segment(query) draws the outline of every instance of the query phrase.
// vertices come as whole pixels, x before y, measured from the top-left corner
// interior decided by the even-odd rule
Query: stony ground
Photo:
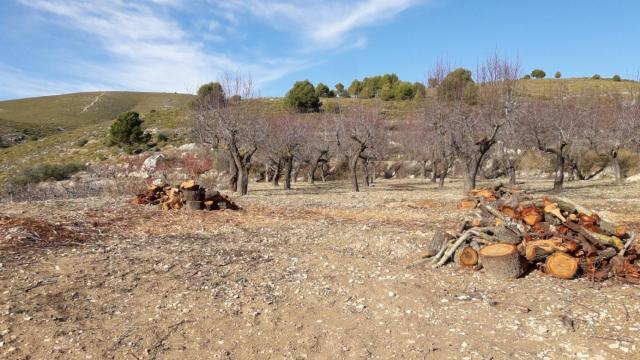
[[[445,191],[418,180],[381,181],[355,195],[342,184],[296,185],[289,193],[266,185],[252,185],[252,194],[238,201],[245,210],[202,213],[163,212],[151,207],[128,205],[126,199],[99,199],[0,205],[0,359],[249,359],[431,358],[436,359],[636,359],[640,344],[640,290],[616,280],[596,284],[583,279],[569,281],[550,278],[536,270],[515,281],[495,281],[481,272],[459,269],[452,265],[435,270],[426,265],[410,267],[436,228],[454,229],[465,213],[454,208],[460,193],[460,183],[448,183]],[[571,183],[567,196],[640,230],[640,205],[640,186],[612,187],[603,182]],[[549,188],[549,182],[530,181],[524,186],[539,191]]]

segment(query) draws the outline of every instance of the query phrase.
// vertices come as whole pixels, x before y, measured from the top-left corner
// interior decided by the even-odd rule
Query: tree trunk
[[[609,156],[615,178],[615,184],[618,185],[622,185],[624,184],[624,180],[621,167],[620,162],[618,158],[618,147],[614,147],[610,152]]]
[[[356,192],[359,192],[359,187],[357,177],[357,165],[359,157],[359,153],[358,155],[354,155],[349,161],[349,166],[351,175],[352,185],[352,190]]]
[[[292,175],[292,179],[294,183],[296,183],[298,178],[298,176],[300,169],[300,162],[296,162],[295,166],[293,166]]]
[[[309,184],[314,184],[315,182],[315,173],[318,166],[318,161],[314,161],[309,165],[308,172],[308,179],[307,179]]]
[[[366,187],[368,187],[370,186],[369,179],[369,173],[368,164],[368,160],[364,160],[363,163],[363,167],[364,183]]]
[[[375,179],[376,179],[376,162],[373,162],[372,165],[373,170],[374,171],[370,172],[370,184],[373,184]]]
[[[323,183],[326,182],[326,174],[325,165],[323,162],[320,166],[321,175],[321,179]]]
[[[507,170],[509,177],[509,185],[515,186],[517,182],[516,181],[516,170],[514,166],[510,165],[507,169]]]
[[[466,160],[465,162],[464,185],[464,193],[466,194],[470,191],[476,188],[476,179],[481,159],[481,157],[478,159],[474,158]]]
[[[273,176],[272,181],[273,186],[279,186],[280,171],[281,165],[281,161],[279,160],[276,164],[275,162],[275,167]]]
[[[440,174],[439,179],[438,186],[441,190],[444,186],[445,179],[448,174],[448,169],[445,168]]]
[[[562,146],[559,151],[556,152],[556,171],[554,181],[554,185],[553,190],[556,192],[561,192],[563,188],[564,178],[565,158],[563,153]]]
[[[265,183],[269,183],[271,179],[270,174],[270,167],[268,163],[265,163]]]
[[[286,190],[290,190],[291,188],[291,182],[293,167],[293,156],[288,156],[284,158],[285,165],[284,174],[284,189]]]
[[[241,188],[241,195],[246,195],[248,194],[249,172],[250,168],[250,164],[246,164],[241,168],[240,172],[239,181],[238,181]]]
[[[427,171],[427,162],[428,161],[424,160],[422,161],[421,162],[421,173],[423,178],[426,179],[428,178]]]
[[[432,163],[431,178],[431,182],[435,184],[437,181],[438,176],[437,171],[436,163],[434,162]]]
[[[230,154],[229,168],[230,174],[229,183],[229,187],[233,192],[237,192],[238,190],[238,168],[236,164],[235,160],[232,154]]]

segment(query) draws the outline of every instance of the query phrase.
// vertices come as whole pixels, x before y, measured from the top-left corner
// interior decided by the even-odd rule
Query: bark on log
[[[516,246],[512,244],[492,244],[479,250],[480,261],[484,269],[491,275],[499,279],[513,279],[517,278],[523,274],[525,269],[525,264],[517,250]]]
[[[578,267],[578,260],[572,256],[562,252],[556,252],[548,257],[545,263],[545,272],[553,276],[564,279],[572,279],[575,275],[577,271]]]
[[[468,230],[460,236],[451,246],[449,246],[442,256],[434,266],[434,267],[438,267],[444,265],[453,254],[459,246],[469,239],[473,234],[473,230]]]
[[[513,244],[518,245],[522,240],[520,234],[515,230],[503,224],[495,226],[494,235],[498,240],[499,242],[504,243]]]

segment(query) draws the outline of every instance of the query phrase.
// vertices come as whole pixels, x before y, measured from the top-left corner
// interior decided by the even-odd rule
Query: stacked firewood
[[[187,208],[193,210],[218,210],[223,209],[238,210],[240,207],[226,196],[217,191],[207,192],[205,188],[200,186],[193,180],[188,180],[183,182],[178,187],[173,187],[167,184],[157,185],[151,185],[143,192],[139,194],[132,200],[132,204],[141,205],[158,205],[164,210],[178,209]]]
[[[632,283],[640,283],[640,245],[624,227],[601,217],[596,213],[563,197],[537,197],[501,185],[495,188],[473,190],[457,206],[463,209],[473,209],[475,216],[463,222],[457,233],[438,231],[429,245],[429,259],[435,267],[441,266],[451,260],[463,267],[477,269],[484,268],[486,272],[500,278],[516,278],[524,274],[528,269],[537,268],[552,276],[568,279],[583,275],[595,281],[601,281],[611,277],[616,277]]]

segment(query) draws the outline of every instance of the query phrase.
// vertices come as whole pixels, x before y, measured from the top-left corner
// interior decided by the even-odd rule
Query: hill
[[[193,97],[192,95],[168,93],[118,92],[88,92],[4,101],[0,101],[0,135],[18,131],[30,135],[41,137],[50,135],[63,131],[72,130],[113,120],[120,113],[126,111],[137,111],[141,113],[147,113],[153,110],[166,110],[184,107]]]

